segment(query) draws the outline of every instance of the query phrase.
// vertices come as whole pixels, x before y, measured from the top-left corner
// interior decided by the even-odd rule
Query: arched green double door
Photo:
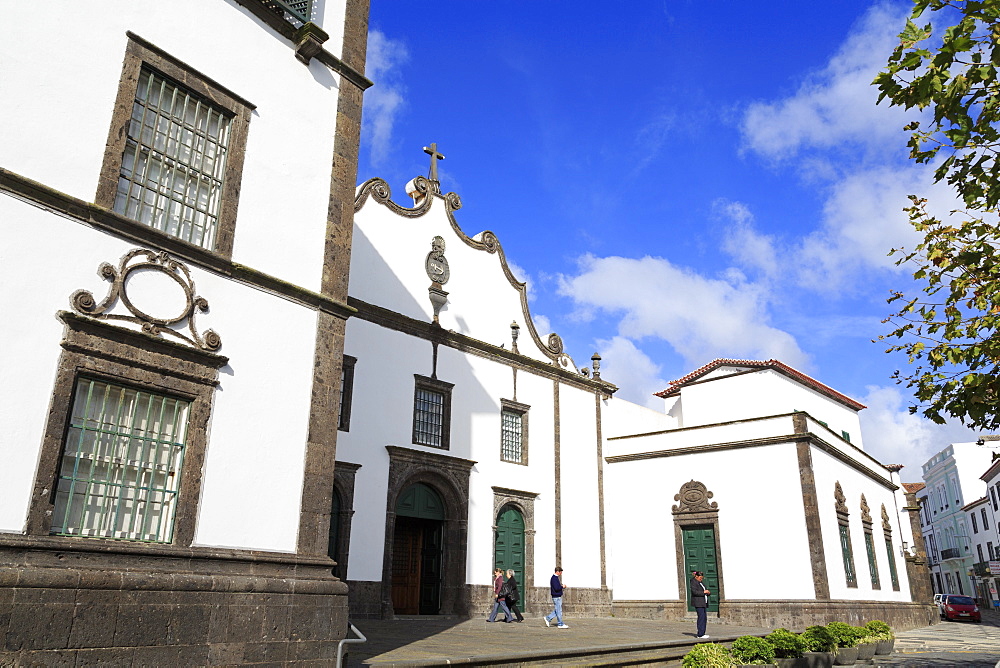
[[[496,525],[495,550],[494,565],[505,570],[513,568],[523,600],[526,585],[525,578],[525,522],[521,513],[511,505],[505,505],[499,512]]]
[[[395,614],[438,614],[441,606],[441,587],[443,576],[443,556],[442,552],[445,512],[441,497],[428,485],[417,483],[404,490],[397,502],[393,546],[392,581],[392,601]]]

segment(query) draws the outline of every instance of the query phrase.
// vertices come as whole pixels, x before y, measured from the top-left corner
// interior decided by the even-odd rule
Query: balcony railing
[[[261,0],[264,4],[298,27],[305,23],[312,21],[313,4],[312,0]]]
[[[961,558],[961,551],[957,548],[947,548],[943,550],[942,549],[941,554],[942,560]]]

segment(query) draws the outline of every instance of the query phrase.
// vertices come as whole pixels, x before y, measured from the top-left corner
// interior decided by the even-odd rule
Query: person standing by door
[[[544,620],[547,627],[551,625],[550,623],[553,619],[559,628],[564,629],[570,627],[563,622],[562,613],[563,593],[566,588],[561,581],[561,576],[563,572],[562,566],[557,566],[550,580],[550,594],[553,600],[554,610],[545,616]]]
[[[693,571],[693,576],[690,582],[690,590],[692,605],[695,609],[697,617],[696,632],[696,637],[700,639],[706,639],[710,637],[707,633],[707,616],[708,596],[712,593],[703,585],[704,575],[701,571]]]

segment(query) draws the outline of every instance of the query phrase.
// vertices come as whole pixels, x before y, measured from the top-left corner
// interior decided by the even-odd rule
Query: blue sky
[[[532,309],[540,331],[557,331],[579,366],[596,350],[602,354],[604,377],[619,385],[625,399],[652,405],[651,393],[717,357],[781,360],[869,406],[862,414],[866,448],[885,463],[904,463],[903,480],[920,480],[920,465],[950,442],[975,440],[976,435],[957,424],[938,426],[906,412],[911,396],[890,377],[908,361],[870,340],[889,330],[880,321],[891,312],[885,301],[891,287],[916,292],[909,273],[886,256],[890,248],[916,243],[902,210],[910,192],[930,197],[935,211],[951,209],[952,196],[907,158],[904,112],[875,104],[877,94],[870,82],[891,51],[910,6],[909,2],[751,3],[671,0],[622,4],[621,13],[602,2],[440,2],[418,7],[372,2],[367,76],[377,84],[366,93],[359,180],[378,176],[388,181],[398,202],[408,179],[429,170],[423,147],[435,141],[446,158],[439,166],[443,190],[458,192],[464,203],[456,218],[470,236],[487,229],[496,233],[521,280],[529,281]]]

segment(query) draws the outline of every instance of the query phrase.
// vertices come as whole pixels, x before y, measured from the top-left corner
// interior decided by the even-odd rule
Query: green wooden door
[[[704,573],[703,585],[710,591],[708,611],[717,613],[719,609],[718,571],[714,527],[710,525],[682,527],[684,559],[685,563],[685,585],[689,611],[694,611],[691,601],[689,584],[692,571],[697,570]]]
[[[495,566],[504,570],[511,569],[515,571],[515,577],[518,583],[522,600],[525,596],[526,584],[524,574],[525,540],[524,542],[525,525],[523,517],[518,510],[509,505],[502,508],[497,519],[497,528],[495,542]]]
[[[392,594],[394,609],[397,614],[438,614],[440,607],[441,586],[443,579],[443,541],[445,512],[442,499],[430,486],[418,482],[404,490],[397,501],[393,551]]]

